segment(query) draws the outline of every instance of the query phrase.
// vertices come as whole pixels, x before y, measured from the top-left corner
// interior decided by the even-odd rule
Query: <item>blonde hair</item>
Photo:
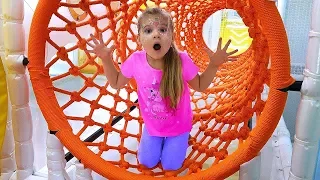
[[[163,75],[162,78],[160,85],[160,92],[161,96],[170,102],[170,107],[174,109],[176,109],[180,99],[183,90],[182,69],[181,61],[179,55],[179,53],[173,41],[172,44],[167,53],[165,54],[164,59]],[[168,13],[160,8],[156,7],[152,8],[148,8],[142,13],[138,19],[138,32],[140,32],[142,19],[147,15],[160,15],[166,18],[168,18],[168,25],[170,30],[173,31],[174,29],[173,21],[169,13]]]

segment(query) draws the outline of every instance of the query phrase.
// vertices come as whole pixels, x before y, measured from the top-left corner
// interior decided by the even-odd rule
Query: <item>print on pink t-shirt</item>
[[[147,106],[144,111],[149,115],[147,116],[152,116],[156,119],[160,119],[164,120],[167,118],[159,116],[161,114],[165,115],[166,117],[170,116],[170,118],[173,114],[173,110],[169,108],[167,108],[166,104],[163,98],[162,98],[159,89],[160,91],[160,83],[154,78],[152,83],[151,86],[152,87],[145,87],[144,89],[145,93],[148,97],[146,102],[146,106]]]
[[[192,61],[188,54],[184,52],[179,53],[182,64],[182,73],[184,89],[180,100],[175,111],[168,106],[168,99],[163,99],[160,94],[160,84],[162,76],[162,71],[153,68],[148,64],[145,51],[137,51],[130,56],[121,66],[121,71],[124,76],[128,78],[133,78],[136,80],[138,88],[138,100],[141,114],[148,131],[151,136],[159,136],[163,137],[174,136],[190,131],[192,127],[192,121],[193,115],[190,102],[190,91],[187,82],[195,77],[198,73],[199,69]]]

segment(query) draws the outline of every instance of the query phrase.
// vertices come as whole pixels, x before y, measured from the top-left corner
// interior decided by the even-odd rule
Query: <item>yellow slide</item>
[[[7,119],[8,103],[7,85],[6,82],[6,76],[2,62],[1,57],[0,58],[0,108],[1,106],[0,111],[0,152],[1,152],[5,134],[6,128]]]
[[[252,42],[252,38],[250,38],[248,31],[248,27],[245,26],[241,18],[228,18],[229,12],[230,11],[223,11],[223,15],[222,17],[221,24],[220,37],[222,37],[222,43],[225,44],[230,38],[232,41],[229,47],[229,51],[234,51],[232,50],[238,49],[239,51],[234,55],[238,55],[246,51],[250,46]]]

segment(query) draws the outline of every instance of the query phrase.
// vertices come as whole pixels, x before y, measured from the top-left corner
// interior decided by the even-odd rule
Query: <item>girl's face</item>
[[[139,34],[138,39],[141,44],[151,58],[161,60],[164,56],[168,51],[172,43],[173,39],[173,35],[172,31],[173,31],[169,26],[169,19],[161,15],[147,15],[141,19],[141,27],[139,31]]]

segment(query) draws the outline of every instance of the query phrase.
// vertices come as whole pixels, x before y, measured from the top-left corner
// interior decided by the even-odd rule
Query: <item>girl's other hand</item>
[[[212,66],[218,67],[222,64],[228,61],[232,60],[234,60],[228,57],[238,52],[238,49],[235,50],[231,52],[227,53],[227,50],[231,42],[230,38],[222,50],[221,48],[222,40],[222,38],[219,38],[219,40],[216,52],[212,52],[210,49],[206,48],[205,49],[205,50],[209,56],[210,60],[210,61],[209,65]]]
[[[100,31],[99,36],[99,37],[98,41],[91,33],[90,35],[94,44],[87,42],[88,45],[93,48],[92,50],[88,50],[89,53],[95,53],[97,56],[103,60],[107,59],[112,57],[112,54],[115,48],[115,46],[113,45],[109,48],[104,44],[103,39],[102,33]]]

